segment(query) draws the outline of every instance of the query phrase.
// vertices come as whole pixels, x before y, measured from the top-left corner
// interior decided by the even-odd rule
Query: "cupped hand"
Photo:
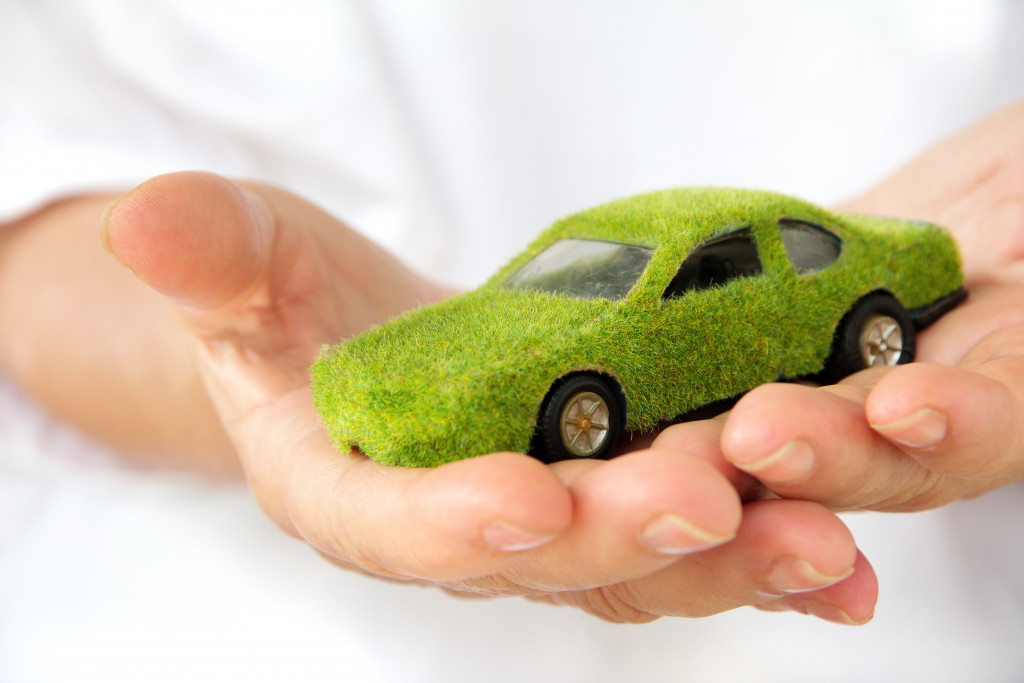
[[[522,454],[496,453],[429,469],[386,468],[356,452],[339,453],[328,439],[311,402],[307,367],[323,343],[334,343],[413,306],[434,301],[446,294],[340,223],[295,195],[258,183],[234,183],[207,173],[180,173],[154,178],[126,195],[108,211],[103,232],[110,252],[144,282],[173,301],[184,332],[194,340],[195,361],[241,462],[253,496],[272,520],[337,564],[381,576],[431,582],[455,591],[497,595],[519,594],[574,605],[603,618],[618,621],[647,621],[661,615],[700,616],[746,605],[802,611],[845,623],[861,623],[871,617],[877,590],[874,575],[841,522],[820,504],[768,499],[741,508],[742,477],[716,456],[718,436],[691,440],[685,448],[652,447],[606,463],[577,462],[548,467]]]
[[[722,449],[727,460],[754,476],[782,497],[819,501],[834,508],[912,511],[928,509],[982,493],[1024,478],[1024,102],[995,114],[929,150],[862,197],[842,207],[846,210],[928,220],[951,228],[963,255],[969,300],[919,335],[918,364],[863,371],[833,386],[817,388],[779,384],[755,388],[736,405],[722,429]],[[668,438],[684,439],[678,432]]]

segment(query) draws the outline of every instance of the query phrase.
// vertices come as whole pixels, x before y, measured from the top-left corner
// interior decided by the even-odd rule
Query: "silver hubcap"
[[[862,358],[866,367],[883,366],[893,366],[897,364],[902,354],[903,348],[903,341],[902,332],[898,323],[894,318],[884,315],[876,315],[867,319],[861,329],[859,346]]]
[[[598,451],[607,439],[609,427],[609,411],[607,403],[598,395],[592,392],[583,392],[573,395],[561,413],[560,422],[562,441],[569,452],[578,457],[589,457]]]

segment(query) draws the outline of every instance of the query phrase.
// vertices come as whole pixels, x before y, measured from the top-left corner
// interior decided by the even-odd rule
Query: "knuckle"
[[[906,485],[900,487],[900,492],[884,501],[875,508],[893,512],[910,512],[928,510],[943,506],[951,501],[948,484],[950,480],[948,476],[922,467],[916,467],[916,481],[908,481]]]
[[[447,591],[462,595],[484,596],[489,597],[519,596],[539,598],[544,596],[546,592],[541,590],[527,587],[517,583],[504,576],[492,574],[464,580],[450,582],[444,587]]]
[[[574,597],[574,604],[586,612],[603,620],[615,623],[630,623],[635,624],[648,623],[661,617],[637,606],[634,596],[627,583],[620,583],[572,593]]]
[[[376,579],[405,584],[414,583],[422,585],[429,585],[429,583],[404,574],[393,572],[382,567],[363,567],[347,560],[321,551],[315,551],[320,557],[331,564],[344,570],[351,571]]]
[[[419,548],[420,554],[413,560],[421,573],[426,577],[438,580],[461,580],[474,571],[476,564],[473,557],[461,546],[434,543],[427,546]]]

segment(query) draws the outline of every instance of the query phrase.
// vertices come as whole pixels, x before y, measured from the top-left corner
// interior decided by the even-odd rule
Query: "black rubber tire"
[[[551,463],[563,460],[583,458],[590,459],[607,459],[613,452],[623,428],[623,412],[620,392],[606,380],[595,374],[577,374],[564,379],[555,385],[542,407],[539,417],[533,451],[533,455],[544,462]],[[564,411],[583,394],[593,394],[603,401],[607,409],[607,428],[600,446],[590,454],[574,453],[563,436],[562,424]]]
[[[889,350],[890,359],[881,361],[885,365],[896,365],[909,363],[914,359],[916,348],[916,330],[908,313],[895,297],[885,292],[875,292],[860,299],[842,319],[834,335],[832,354],[825,365],[824,379],[829,382],[835,382],[869,366],[866,356],[868,343],[863,339],[879,315],[889,319],[898,326],[901,339],[898,353],[894,354]]]

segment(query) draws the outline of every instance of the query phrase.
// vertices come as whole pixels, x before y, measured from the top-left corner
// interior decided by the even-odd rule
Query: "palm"
[[[807,503],[771,501],[748,508],[741,525],[739,499],[728,478],[693,452],[647,450],[607,463],[573,463],[551,468],[521,454],[501,453],[465,460],[431,470],[382,467],[357,453],[339,454],[325,435],[311,402],[306,369],[322,343],[335,341],[443,293],[340,224],[294,196],[265,186],[249,185],[243,193],[223,179],[203,174],[177,174],[154,179],[126,196],[111,215],[107,234],[112,251],[149,285],[176,300],[185,329],[197,340],[199,369],[236,448],[255,498],[276,523],[337,563],[380,575],[431,581],[459,591],[531,595],[574,604],[608,619],[644,621],[662,614],[703,615],[745,604],[787,606],[844,621],[861,621],[869,617],[875,596],[874,578],[843,525],[826,509]],[[214,236],[195,226],[218,225]],[[857,565],[857,579],[840,581]],[[698,557],[688,553],[714,547]]]

